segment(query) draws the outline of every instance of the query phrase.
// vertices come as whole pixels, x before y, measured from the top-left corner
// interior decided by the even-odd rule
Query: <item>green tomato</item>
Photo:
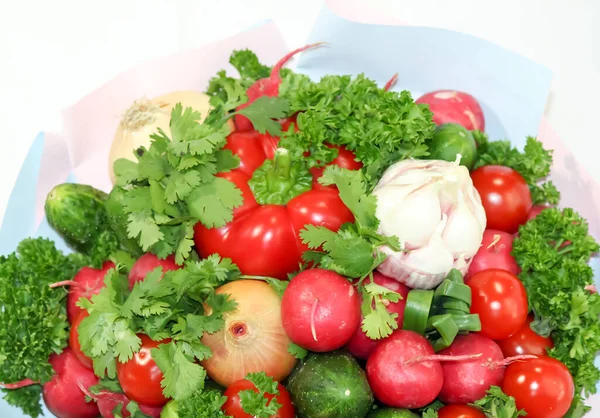
[[[430,155],[428,159],[443,160],[452,162],[456,160],[457,154],[461,155],[460,164],[471,170],[476,162],[477,156],[477,149],[476,142],[471,132],[459,124],[453,123],[447,123],[438,126],[435,131],[433,137],[428,143]]]

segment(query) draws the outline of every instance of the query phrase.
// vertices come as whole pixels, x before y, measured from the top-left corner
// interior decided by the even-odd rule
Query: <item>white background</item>
[[[25,155],[36,133],[44,129],[58,128],[58,112],[122,71],[151,58],[167,55],[232,35],[262,20],[272,18],[278,25],[290,47],[302,45],[323,5],[323,0],[286,1],[282,0],[104,0],[96,2],[72,0],[21,0],[11,2],[0,0],[0,174],[0,219]],[[462,31],[490,40],[523,54],[551,68],[555,75],[552,94],[546,111],[551,123],[578,159],[600,181],[600,165],[595,150],[600,139],[596,125],[600,107],[600,0],[594,0],[452,0],[420,1],[408,0],[351,0],[347,8],[361,2],[411,24],[441,27]]]

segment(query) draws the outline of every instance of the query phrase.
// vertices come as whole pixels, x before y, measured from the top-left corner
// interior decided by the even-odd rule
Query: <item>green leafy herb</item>
[[[377,232],[379,222],[375,214],[376,208],[376,197],[368,193],[365,178],[361,171],[352,171],[329,165],[320,181],[324,185],[334,184],[338,188],[341,199],[354,215],[356,223],[343,225],[337,233],[324,227],[308,225],[300,232],[301,239],[312,251],[304,253],[303,257],[306,262],[312,262],[321,267],[351,278],[358,278],[360,283],[359,287],[363,297],[362,311],[364,316],[362,328],[370,337],[375,339],[387,337],[397,326],[394,315],[390,314],[385,307],[385,301],[397,302],[400,295],[373,283],[362,286],[362,281],[387,257],[378,249],[385,245],[399,252],[400,246],[397,237],[384,237]],[[322,247],[322,251],[317,250]]]
[[[152,355],[163,374],[162,386],[164,395],[176,399],[185,399],[203,387],[206,374],[198,362],[211,356],[210,349],[201,343],[203,333],[215,333],[224,325],[222,315],[236,308],[236,303],[225,295],[216,294],[213,289],[226,282],[237,279],[240,275],[239,270],[229,260],[213,255],[201,261],[188,261],[183,269],[163,273],[160,267],[149,273],[144,280],[136,283],[129,292],[127,276],[115,269],[110,270],[105,279],[105,287],[90,300],[82,299],[77,303],[89,312],[89,316],[80,323],[79,332],[82,351],[93,360],[95,373],[99,376],[116,377],[116,361],[126,362],[140,349],[141,341],[137,334],[145,334],[155,341],[171,338],[171,342],[163,344],[152,350]],[[204,303],[212,309],[209,315],[204,311]]]
[[[600,295],[586,291],[586,286],[593,284],[593,270],[587,263],[592,254],[597,252],[599,248],[598,243],[589,235],[586,221],[572,209],[561,210],[552,208],[543,211],[534,219],[519,228],[519,235],[514,241],[512,253],[522,270],[520,277],[528,293],[529,305],[536,316],[530,327],[539,334],[547,337],[551,332],[554,346],[548,354],[564,363],[573,375],[576,387],[575,393],[596,393],[596,383],[600,378],[600,371],[594,365],[595,353],[600,350]],[[576,394],[575,402],[581,401]]]
[[[426,409],[423,413],[422,417],[425,418],[438,418],[438,414],[436,410],[432,409]]]
[[[204,389],[206,390],[196,392],[187,399],[177,402],[177,418],[225,418],[230,417],[221,410],[226,401],[228,399],[215,389]]]
[[[250,373],[245,378],[253,383],[257,390],[243,390],[238,393],[242,408],[248,415],[258,418],[269,418],[278,412],[282,405],[277,401],[276,396],[279,395],[278,383],[261,371],[260,373]],[[270,400],[266,398],[266,394],[276,395]]]
[[[290,113],[302,110],[297,117],[298,132],[289,130],[283,136],[279,146],[287,148],[293,153],[294,157],[307,159],[310,166],[321,166],[333,160],[337,154],[337,150],[326,145],[342,145],[354,153],[357,160],[363,163],[368,189],[372,189],[385,169],[395,162],[410,157],[416,158],[428,155],[428,148],[425,144],[426,140],[432,137],[435,127],[432,121],[432,115],[427,106],[415,103],[408,91],[400,92],[385,91],[363,75],[353,78],[349,76],[325,76],[318,82],[311,82],[305,76],[289,75],[284,77],[280,91],[280,96],[290,101]],[[308,152],[311,156],[303,157]]]
[[[281,134],[281,124],[274,119],[280,119],[288,115],[289,109],[289,101],[285,99],[274,97],[263,96],[253,101],[251,105],[237,111],[236,113],[247,117],[252,120],[254,129],[263,134],[267,132],[272,135],[277,136]]]
[[[497,386],[492,386],[487,392],[485,397],[475,402],[473,405],[479,408],[490,417],[501,418],[517,418],[520,416],[526,416],[525,411],[517,409],[514,398],[507,395]]]
[[[0,383],[15,383],[27,379],[42,383],[49,381],[53,373],[52,368],[48,361],[51,354],[60,353],[67,344],[68,336],[68,324],[66,315],[65,300],[68,290],[61,288],[50,289],[49,284],[71,279],[88,261],[85,257],[75,254],[66,256],[56,248],[52,241],[42,238],[29,238],[20,242],[15,252],[7,256],[0,257]],[[36,417],[42,414],[40,402],[41,386],[34,385],[18,389],[8,390],[2,389],[6,401],[10,404],[21,408],[26,415]]]
[[[298,359],[302,360],[303,359],[307,356],[308,352],[309,351],[301,347],[294,343],[290,343],[288,346],[288,352],[293,356]]]
[[[549,175],[552,164],[552,151],[544,149],[542,143],[535,138],[531,137],[527,137],[527,141],[522,153],[511,145],[510,141],[505,140],[497,141],[488,141],[486,134],[479,133],[476,138],[479,145],[478,152],[478,159],[475,165],[475,168],[487,165],[501,165],[511,167],[522,175],[531,190],[532,198],[534,204],[557,204],[560,198],[560,194],[552,182],[539,183]]]

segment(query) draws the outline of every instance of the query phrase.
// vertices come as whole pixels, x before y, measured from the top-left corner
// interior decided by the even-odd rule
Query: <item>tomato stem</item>
[[[0,386],[4,388],[5,389],[9,389],[11,390],[18,389],[29,386],[39,384],[39,382],[33,380],[28,378],[29,379],[25,379],[18,382],[10,383],[0,383]]]

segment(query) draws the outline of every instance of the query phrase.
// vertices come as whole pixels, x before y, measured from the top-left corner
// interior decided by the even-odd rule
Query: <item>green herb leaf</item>
[[[204,389],[206,390],[196,392],[189,398],[177,402],[177,414],[178,418],[225,418],[230,417],[221,410],[227,399],[226,397],[216,390],[212,389]]]
[[[281,134],[281,125],[276,120],[287,116],[289,109],[289,101],[278,97],[261,96],[255,100],[246,107],[237,111],[235,114],[239,114],[247,117],[252,123],[255,130],[263,134],[267,132],[272,135],[277,136]]]
[[[289,353],[296,358],[301,360],[305,358],[309,351],[301,347],[294,343],[290,343],[288,346],[288,353]]]
[[[269,418],[278,412],[282,405],[278,402],[276,397],[279,393],[278,387],[278,383],[261,371],[260,373],[251,373],[246,376],[246,379],[252,382],[257,390],[243,390],[238,393],[242,408],[248,415],[258,418]],[[265,396],[266,394],[277,395],[269,401]]]
[[[473,405],[480,408],[489,416],[499,418],[516,418],[527,415],[525,411],[517,409],[514,398],[507,395],[497,386],[492,386],[487,392],[485,397],[475,402]]]

